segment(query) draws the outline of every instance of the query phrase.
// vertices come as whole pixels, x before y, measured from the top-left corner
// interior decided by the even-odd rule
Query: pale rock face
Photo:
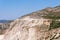
[[[56,15],[59,16],[59,13],[58,12],[59,12],[59,10],[58,11],[56,11],[56,9],[51,9],[51,8],[49,8],[45,10],[45,9],[43,11],[40,12],[40,11],[39,12],[36,12],[29,15],[26,15],[20,18],[15,20],[16,20],[10,24],[10,27],[6,33],[4,37],[3,40],[60,40],[60,28],[53,29],[49,30],[50,26],[52,22],[52,19],[50,19],[50,16],[53,15],[54,18],[56,18],[54,17]],[[58,13],[58,15],[54,13],[57,12]],[[47,18],[45,18],[45,16],[47,16]],[[51,13],[51,15],[48,14]],[[49,19],[48,19],[48,16],[49,16]],[[55,11],[55,12],[54,11]],[[53,13],[53,14],[52,13]],[[55,14],[55,15],[54,14]],[[44,16],[44,17],[43,17]],[[56,21],[57,21],[57,20]]]
[[[22,18],[24,19],[19,19],[15,20],[16,24],[17,23],[14,27],[10,32],[9,31],[7,35],[6,33],[6,38],[5,36],[4,40],[40,40],[42,32],[41,34],[39,31],[45,31],[46,30],[47,32],[50,25],[49,19],[42,19],[44,18],[38,19],[34,19],[27,16],[28,17]],[[47,26],[44,27],[48,29],[44,29],[43,27],[45,26],[41,27],[43,24]],[[14,24],[14,23],[13,21],[13,25],[10,26],[13,26]],[[40,36],[39,37],[39,35],[40,35]]]
[[[4,37],[4,35],[0,35],[0,40],[2,40]]]

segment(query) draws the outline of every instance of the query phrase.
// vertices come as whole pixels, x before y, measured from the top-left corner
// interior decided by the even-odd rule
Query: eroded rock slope
[[[4,40],[60,40],[60,6],[56,6],[58,7],[50,8],[50,7],[45,9],[34,12],[30,14],[25,15],[17,19],[13,22],[10,24],[10,28],[9,29],[6,33],[3,39]]]

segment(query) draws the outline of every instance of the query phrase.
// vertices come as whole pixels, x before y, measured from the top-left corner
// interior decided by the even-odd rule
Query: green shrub
[[[50,27],[49,30],[53,29],[58,28],[60,27],[60,21],[57,21],[53,20],[51,24],[50,23]]]

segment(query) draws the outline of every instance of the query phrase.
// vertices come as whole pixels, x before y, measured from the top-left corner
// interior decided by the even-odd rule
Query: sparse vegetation
[[[60,16],[60,12],[54,13],[56,12],[47,12],[49,13],[45,16],[42,16],[45,18],[52,19],[52,22],[51,22],[49,30],[53,29],[58,28],[60,27],[60,20],[59,22]],[[56,22],[56,20],[57,20],[57,21]]]
[[[58,28],[60,27],[60,21],[54,21],[56,20],[52,21],[52,23],[50,25],[50,29],[49,30],[53,29]]]

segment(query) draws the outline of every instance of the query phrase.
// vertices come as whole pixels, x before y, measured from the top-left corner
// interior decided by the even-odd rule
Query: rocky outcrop
[[[5,33],[8,28],[9,30],[10,24],[12,21],[0,20],[1,21],[0,24],[0,35],[4,34]]]
[[[51,8],[47,8],[36,12],[30,13],[32,14],[25,15],[17,19],[13,22],[11,23],[9,28],[4,37],[3,40],[60,40],[60,7],[59,6],[57,7]]]

